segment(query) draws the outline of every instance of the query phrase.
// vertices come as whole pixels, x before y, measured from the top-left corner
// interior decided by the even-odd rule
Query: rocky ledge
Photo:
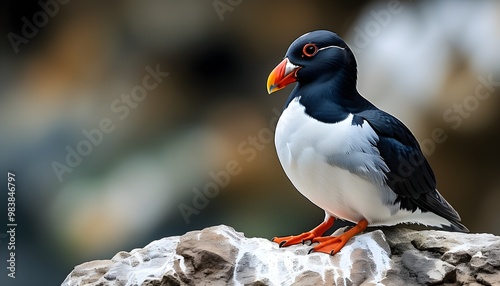
[[[279,248],[277,244],[262,238],[247,238],[241,233],[228,226],[221,225],[187,233],[181,236],[169,237],[154,241],[143,248],[135,249],[129,252],[119,252],[110,260],[99,260],[84,263],[75,267],[62,284],[64,286],[87,285],[97,286],[114,285],[149,285],[153,286],[176,285],[390,285],[500,285],[500,237],[489,234],[468,234],[439,231],[419,231],[397,228],[369,231],[352,239],[338,254],[331,256],[321,253],[306,254],[311,246],[301,245]]]

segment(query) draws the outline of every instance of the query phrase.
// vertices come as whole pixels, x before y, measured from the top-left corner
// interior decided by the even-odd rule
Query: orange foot
[[[315,252],[321,252],[333,255],[342,249],[347,242],[355,235],[362,232],[367,228],[368,223],[364,218],[355,226],[346,232],[341,235],[337,237],[330,236],[313,238],[312,241],[313,243],[318,242],[319,244],[312,248],[308,253]]]
[[[293,236],[280,237],[276,237],[271,240],[274,242],[279,243],[279,247],[283,247],[297,244],[302,243],[309,240],[313,241],[315,238],[319,238],[321,236],[332,226],[334,222],[334,218],[328,215],[327,215],[322,223],[315,228],[308,232],[305,232],[299,235]]]

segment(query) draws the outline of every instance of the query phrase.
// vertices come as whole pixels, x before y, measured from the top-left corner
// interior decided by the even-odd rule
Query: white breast
[[[278,121],[275,138],[276,147],[280,161],[285,172],[299,192],[325,211],[336,217],[355,222],[365,218],[371,223],[382,221],[391,215],[391,210],[387,205],[395,199],[395,194],[384,189],[384,187],[359,176],[343,167],[336,166],[326,160],[330,156],[350,154],[363,151],[357,147],[374,148],[370,142],[379,140],[374,130],[367,124],[359,125],[352,125],[352,114],[342,121],[334,124],[323,123],[307,115],[303,106],[296,99],[291,102]],[[365,167],[353,165],[352,169]]]

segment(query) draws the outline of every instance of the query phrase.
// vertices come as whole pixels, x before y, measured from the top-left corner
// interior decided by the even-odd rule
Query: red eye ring
[[[302,49],[303,56],[309,57],[313,57],[318,51],[318,47],[314,44],[309,44],[311,43],[304,45],[303,50]]]

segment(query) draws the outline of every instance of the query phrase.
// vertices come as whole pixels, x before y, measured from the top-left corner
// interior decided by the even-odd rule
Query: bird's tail
[[[438,215],[446,219],[450,222],[450,225],[443,225],[442,228],[448,231],[465,232],[469,232],[468,228],[461,223],[461,219],[459,215],[456,211],[444,198],[436,189],[436,193],[427,193],[424,201],[423,199],[423,204],[425,208],[431,209]]]

